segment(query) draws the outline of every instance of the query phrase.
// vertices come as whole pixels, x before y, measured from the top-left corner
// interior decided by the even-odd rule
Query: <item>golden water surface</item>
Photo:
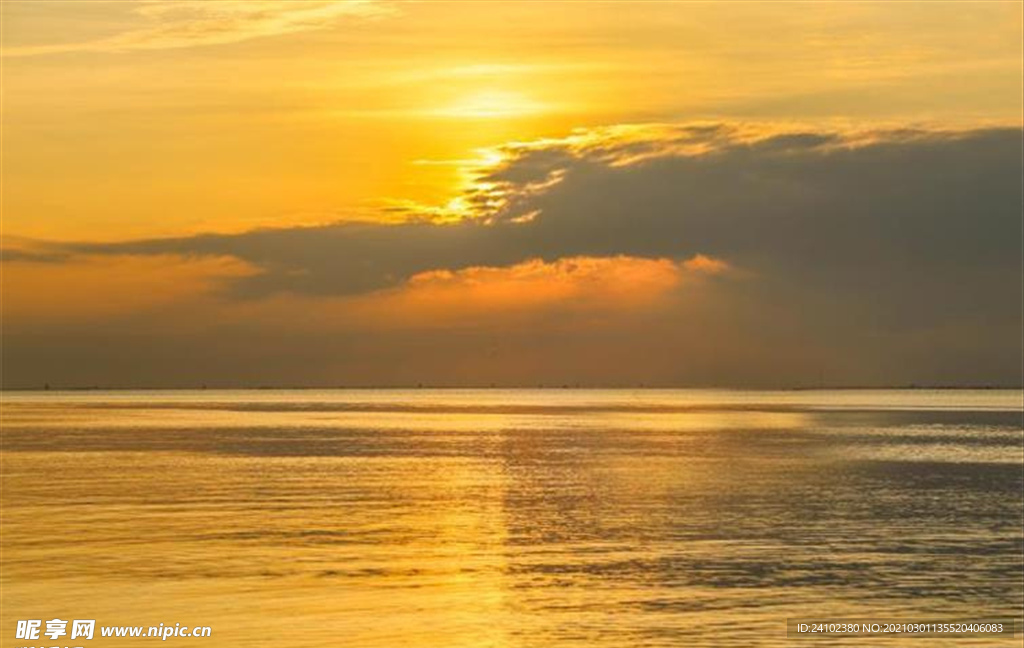
[[[259,391],[3,393],[2,400],[2,602],[0,645],[150,646],[155,645],[421,647],[788,645],[787,617],[923,618],[1023,616],[1024,397],[1020,391],[888,391],[786,392],[557,390]],[[206,625],[213,637],[16,641],[19,619],[97,619],[97,625]],[[946,642],[959,645],[1021,645],[1018,639]]]

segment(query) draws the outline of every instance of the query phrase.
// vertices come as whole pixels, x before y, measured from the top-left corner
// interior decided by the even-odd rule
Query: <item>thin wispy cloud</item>
[[[131,12],[138,25],[105,37],[78,42],[43,44],[7,47],[2,50],[2,56],[19,57],[78,52],[121,53],[145,50],[160,50],[229,44],[260,38],[324,29],[344,18],[374,18],[389,14],[394,9],[374,0],[292,0],[220,1],[178,0],[180,1],[141,2]]]

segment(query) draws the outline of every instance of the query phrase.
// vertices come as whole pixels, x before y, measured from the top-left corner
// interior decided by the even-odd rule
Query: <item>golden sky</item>
[[[501,240],[520,240],[520,232],[590,226],[544,215],[588,210],[559,202],[587,168],[649,170],[651,161],[711,159],[723,146],[731,151],[787,135],[832,137],[845,150],[882,150],[884,141],[915,147],[927,133],[978,133],[999,127],[1015,138],[1022,124],[1022,5],[1018,2],[376,2],[278,1],[78,2],[4,0],[2,4],[3,175],[4,319],[11,334],[65,322],[115,322],[126,330],[153,332],[146,317],[261,322],[270,328],[282,303],[301,299],[313,310],[342,308],[343,318],[362,320],[382,310],[423,315],[481,309],[492,313],[509,300],[544,306],[568,300],[615,303],[617,310],[647,311],[657,296],[728,275],[752,281],[761,257],[711,234],[699,249],[609,244],[613,233],[589,246],[563,245],[546,233],[512,251],[466,243],[455,256],[423,251],[435,235],[414,233],[354,266],[340,268],[345,289],[315,284],[258,290],[241,300],[223,294],[280,270],[282,277],[318,277],[332,252],[290,240],[319,227],[332,234],[345,223],[498,222],[507,216],[521,225]],[[243,252],[219,248],[212,236],[260,237],[266,229],[282,235]],[[346,287],[388,259],[389,291],[368,278],[363,290]],[[686,124],[724,129],[713,137],[686,131]],[[38,353],[27,346],[17,362],[38,367]],[[759,346],[738,332],[731,349]],[[696,257],[720,271],[710,274],[694,267]],[[728,193],[699,199],[710,210]],[[128,372],[108,380],[146,381]],[[545,156],[563,161],[536,171]],[[653,191],[679,184],[668,175]],[[862,374],[873,379],[886,372],[877,366]],[[515,211],[530,200],[547,206]],[[71,332],[52,333],[70,345]],[[383,326],[377,314],[365,330]],[[533,376],[529,367],[509,379]],[[517,174],[542,173],[528,182]]]
[[[323,222],[355,217],[380,218],[377,209],[391,199],[440,205],[452,197],[462,161],[475,159],[477,149],[515,140],[560,136],[573,128],[620,123],[673,121],[725,117],[764,120],[876,120],[938,124],[1021,121],[1021,4],[1016,2],[805,3],[527,2],[332,3],[328,2],[27,2],[3,3],[5,234],[42,238],[120,238]]]

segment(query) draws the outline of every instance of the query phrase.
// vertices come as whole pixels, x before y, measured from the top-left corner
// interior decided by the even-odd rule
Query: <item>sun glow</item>
[[[546,110],[546,106],[527,97],[521,93],[509,91],[488,90],[473,93],[463,97],[455,103],[441,110],[439,114],[448,117],[486,119],[516,117],[536,114]]]

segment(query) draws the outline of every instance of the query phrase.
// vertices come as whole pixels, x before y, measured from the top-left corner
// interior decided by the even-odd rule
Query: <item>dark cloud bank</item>
[[[1022,130],[998,129],[953,133],[905,131],[852,135],[807,132],[743,139],[725,126],[662,127],[655,135],[554,142],[506,150],[506,161],[482,173],[479,186],[464,196],[478,218],[457,224],[408,223],[395,225],[349,224],[107,244],[54,244],[33,253],[49,263],[78,255],[132,255],[233,256],[255,265],[261,272],[227,284],[225,299],[251,300],[282,293],[327,296],[353,295],[397,286],[413,274],[431,269],[510,265],[531,258],[622,255],[683,259],[706,253],[743,270],[743,279],[719,282],[698,307],[684,303],[653,316],[624,319],[617,328],[569,334],[539,318],[534,327],[419,332],[347,332],[304,340],[260,330],[255,322],[246,332],[213,330],[189,341],[168,334],[155,341],[138,322],[104,331],[14,331],[5,335],[4,354],[8,377],[28,383],[60,372],[63,361],[109,366],[114,337],[130,333],[125,349],[149,369],[83,372],[95,382],[173,383],[192,382],[248,383],[347,384],[422,382],[456,383],[711,384],[781,386],[816,384],[1022,384]],[[175,361],[187,357],[218,358],[207,362]]]

